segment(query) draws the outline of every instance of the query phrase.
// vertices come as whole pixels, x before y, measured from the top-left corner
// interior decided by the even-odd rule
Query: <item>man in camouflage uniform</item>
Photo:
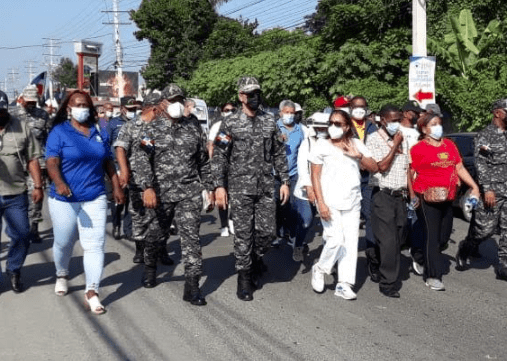
[[[18,116],[25,121],[35,138],[38,142],[43,155],[45,152],[45,145],[48,133],[49,121],[49,116],[46,111],[37,107],[39,100],[36,85],[29,85],[24,90],[18,101],[21,107],[18,111]],[[43,221],[42,216],[42,202],[34,203],[32,197],[29,197],[29,205],[28,214],[31,225],[30,230],[30,235],[32,243],[41,243],[42,241],[38,231],[38,224]],[[39,157],[39,163],[41,168],[44,184],[45,182],[46,167],[44,157]],[[34,184],[31,177],[27,175],[27,184],[29,192],[33,192]]]
[[[153,146],[153,154],[141,149],[135,153],[137,170],[135,174],[136,181],[143,190],[143,202],[145,207],[154,209],[158,206],[158,217],[162,216],[172,222],[173,213],[179,230],[183,259],[185,266],[185,286],[183,300],[199,306],[207,304],[199,289],[199,280],[202,273],[202,256],[199,235],[200,217],[203,201],[202,194],[205,189],[209,198],[213,187],[211,179],[209,160],[203,137],[196,127],[183,119],[184,95],[181,89],[172,83],[162,91],[162,101],[157,112],[157,118],[146,126],[153,136],[149,141]],[[158,224],[167,221],[159,219],[150,220],[145,246],[145,270],[143,278],[143,286],[149,288],[156,286],[156,250],[155,243],[159,238],[161,230]]]
[[[238,81],[239,99],[242,105],[241,110],[223,119],[215,141],[212,169],[215,180],[216,205],[223,210],[227,205],[227,191],[230,198],[230,207],[235,228],[234,251],[238,281],[237,295],[240,300],[249,301],[253,299],[253,290],[257,285],[258,280],[265,268],[262,259],[276,235],[274,188],[274,170],[281,180],[280,195],[281,203],[285,204],[289,198],[289,179],[285,148],[282,135],[276,124],[274,117],[259,109],[261,99],[259,82],[254,77],[243,77]]]
[[[148,229],[149,221],[155,217],[155,210],[145,208],[143,204],[142,195],[142,190],[139,185],[135,182],[135,177],[131,175],[136,173],[138,167],[132,154],[144,147],[150,153],[150,145],[146,144],[146,139],[150,137],[146,130],[148,123],[155,119],[155,114],[161,99],[161,91],[156,90],[151,92],[145,97],[143,105],[144,109],[140,116],[135,120],[126,122],[122,127],[113,145],[120,172],[119,178],[121,188],[128,188],[129,200],[130,200],[129,209],[130,221],[125,220],[124,228],[125,234],[130,240],[135,242],[136,250],[133,260],[134,263],[144,263],[144,244]],[[175,262],[168,256],[166,245],[169,226],[166,222],[162,222],[161,226],[163,230],[160,235],[160,239],[157,241],[158,259],[163,265],[171,265]]]
[[[500,227],[499,247],[498,248],[499,264],[496,269],[497,278],[507,280],[507,130],[507,98],[496,101],[492,106],[493,122],[475,136],[475,159],[478,177],[478,182],[484,195],[473,213],[467,237],[460,243],[458,252],[456,256],[457,263],[456,270],[463,270],[467,269],[467,261],[470,256],[478,255],[478,245],[492,235]]]

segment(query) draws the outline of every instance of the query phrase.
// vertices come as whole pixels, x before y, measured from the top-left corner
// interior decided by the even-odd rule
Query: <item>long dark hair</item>
[[[345,122],[348,127],[349,128],[347,132],[345,132],[342,138],[342,139],[347,140],[352,139],[354,135],[353,130],[352,130],[354,126],[351,119],[349,114],[346,112],[342,110],[333,110],[329,118],[329,122],[331,122],[332,117],[337,114],[342,116],[345,121]],[[331,124],[328,125],[331,126]]]
[[[98,116],[92,100],[89,94],[80,90],[76,90],[69,93],[62,102],[53,122],[53,128],[57,125],[65,122],[70,119],[67,110],[68,105],[71,99],[75,95],[83,95],[85,98],[87,103],[90,110],[90,114],[88,119],[88,123],[89,122],[93,124],[97,123]]]

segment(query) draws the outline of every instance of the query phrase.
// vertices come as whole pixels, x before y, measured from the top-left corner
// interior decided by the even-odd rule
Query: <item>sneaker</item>
[[[225,228],[221,228],[221,231],[220,236],[223,237],[229,237],[230,233],[229,235],[229,231],[228,227],[223,227]]]
[[[228,222],[229,226],[229,230],[230,234],[234,235],[235,234],[233,222],[234,221],[230,220]]]
[[[341,282],[336,285],[335,293],[335,296],[341,297],[347,300],[355,300],[357,297],[356,293],[352,290],[349,284]]]
[[[303,247],[294,247],[293,254],[293,260],[296,262],[301,262],[304,260]]]
[[[424,271],[424,266],[423,266],[419,264],[414,260],[413,261],[412,267],[414,271],[417,275],[423,275]]]
[[[437,291],[444,291],[445,289],[443,282],[435,278],[428,278],[426,281],[426,285],[431,289]]]
[[[318,293],[322,293],[323,292],[325,287],[324,272],[321,271],[317,264],[315,264],[312,268],[312,275],[311,284],[314,291]]]

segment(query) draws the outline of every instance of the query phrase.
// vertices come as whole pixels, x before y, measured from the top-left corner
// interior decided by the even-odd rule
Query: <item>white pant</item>
[[[357,206],[350,210],[339,210],[330,208],[331,220],[327,221],[322,220],[324,231],[323,238],[326,240],[317,265],[321,271],[330,274],[336,262],[338,262],[338,282],[343,282],[347,283],[351,286],[355,284],[357,260],[360,216],[360,207]]]

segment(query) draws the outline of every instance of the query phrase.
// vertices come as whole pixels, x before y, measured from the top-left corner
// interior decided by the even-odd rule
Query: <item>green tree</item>
[[[77,88],[77,66],[73,63],[71,59],[65,57],[61,57],[59,65],[55,69],[53,73],[53,78],[57,81],[64,87],[69,88]]]
[[[213,8],[212,4],[207,0],[143,0],[138,10],[131,12],[131,17],[140,30],[135,33],[136,38],[140,40],[147,39],[151,44],[151,55],[148,61],[148,65],[143,69],[142,74],[150,87],[162,87],[173,81],[177,76],[188,80],[202,55],[204,45],[218,17]]]

